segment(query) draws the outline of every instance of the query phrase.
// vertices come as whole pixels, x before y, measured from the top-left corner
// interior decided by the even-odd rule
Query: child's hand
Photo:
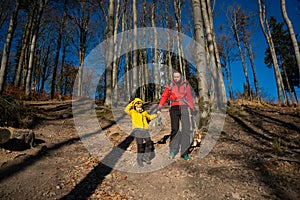
[[[160,115],[161,113],[161,109],[159,107],[157,110],[157,115]]]

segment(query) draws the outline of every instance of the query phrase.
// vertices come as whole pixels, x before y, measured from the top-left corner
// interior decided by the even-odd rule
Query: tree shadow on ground
[[[67,145],[80,141],[80,137],[74,137],[49,147],[43,146],[41,146],[37,153],[33,155],[27,155],[22,157],[22,159],[15,160],[10,163],[6,163],[6,165],[5,166],[1,166],[0,173],[0,182],[12,176],[22,170],[24,170],[31,165],[43,158],[46,153],[48,154],[57,150],[66,145]],[[125,116],[123,115],[114,121],[111,121],[111,123],[94,132],[86,134],[85,137],[90,137],[100,132],[109,128],[114,125],[120,119]],[[47,119],[43,119],[43,121],[50,121]],[[121,143],[123,144],[123,145],[128,143],[125,142]],[[45,141],[40,141],[43,142]]]
[[[24,150],[32,148],[30,145],[31,144],[26,143],[22,140],[14,138],[12,139],[11,139],[7,142],[3,144],[0,144],[0,148],[1,148],[12,151],[24,151]],[[39,144],[45,143],[45,141],[40,139],[34,139],[34,144],[35,146],[37,145],[41,145]]]
[[[22,170],[24,170],[31,165],[43,158],[45,154],[49,153],[58,149],[65,145],[67,145],[71,143],[79,141],[80,139],[79,137],[75,137],[54,145],[51,147],[42,146],[38,152],[34,155],[28,155],[23,159],[20,161],[16,161],[11,164],[7,166],[2,167],[0,170],[0,182],[12,176]]]
[[[223,154],[222,157],[228,158],[234,160],[240,159],[240,163],[246,164],[247,168],[253,170],[256,168],[260,169],[256,173],[259,178],[261,182],[263,182],[270,191],[272,191],[271,194],[273,194],[277,197],[281,199],[294,199],[295,197],[283,188],[282,185],[287,185],[291,184],[287,181],[288,177],[286,177],[282,174],[277,173],[272,173],[268,168],[264,160],[261,156],[257,155],[259,159],[253,160],[249,159],[239,158],[235,155]],[[262,154],[267,153],[266,150],[267,149],[271,150],[274,137],[272,133],[262,127],[257,127],[262,130],[263,130],[263,134],[255,130],[247,123],[247,119],[244,119],[233,114],[227,114],[243,129],[244,129],[248,136],[253,137],[258,143],[259,141],[259,146],[257,147],[244,143],[239,140],[230,140],[230,142],[237,143],[240,145],[244,145],[253,150]],[[299,128],[292,126],[287,127],[287,123],[275,118],[256,112],[251,109],[247,109],[248,114],[249,113],[258,120],[263,121],[267,120],[271,120],[277,122],[276,126],[280,126],[284,128],[289,128],[292,130],[296,130]],[[294,185],[290,187],[295,193],[299,192],[299,187]],[[290,148],[297,148],[294,143],[287,146]],[[287,142],[292,142],[288,139],[288,138],[281,137]],[[298,163],[298,167],[300,167]]]
[[[229,116],[233,119],[248,133],[263,145],[267,146],[270,148],[272,143],[273,144],[275,139],[281,139],[285,146],[292,150],[296,150],[300,148],[298,147],[297,141],[289,139],[289,134],[284,134],[280,132],[277,132],[273,133],[268,130],[263,123],[264,122],[273,123],[272,127],[278,126],[282,130],[290,129],[292,131],[298,131],[298,127],[291,123],[282,122],[284,121],[253,111],[252,109],[247,110],[247,111],[250,115],[251,120],[250,120],[246,117],[240,117],[233,114],[228,113]],[[255,125],[255,128],[262,130],[259,132],[254,130],[250,125],[251,124]]]
[[[117,163],[119,159],[122,155],[124,151],[119,151],[119,147],[120,148],[124,150],[128,148],[131,143],[134,139],[134,137],[133,136],[129,136],[124,140],[117,146],[112,149],[111,152],[106,155],[102,160],[93,170],[89,172],[85,178],[79,183],[75,186],[75,188],[66,195],[60,199],[86,199],[92,195],[98,186],[102,183],[106,176],[112,172],[113,168],[113,166],[108,166],[102,163],[109,163],[113,165]]]
[[[229,154],[225,153],[216,155],[225,159],[231,160],[237,163],[241,163],[236,166],[232,165],[233,166],[219,166],[213,167],[206,172],[211,176],[214,176],[221,179],[234,180],[237,182],[242,184],[248,182],[252,182],[256,180],[264,184],[258,184],[265,188],[264,189],[266,192],[267,190],[266,199],[273,199],[275,194],[276,198],[274,199],[282,199],[293,200],[299,191],[299,186],[290,183],[289,179],[294,178],[293,176],[287,177],[284,174],[272,172],[268,166],[267,168],[268,162],[261,160],[252,160],[241,156],[237,154]],[[289,189],[289,192],[286,187],[287,185]]]
[[[133,135],[129,135],[126,139],[121,142],[118,146],[114,147],[94,169],[79,183],[75,186],[76,187],[61,199],[87,199],[102,182],[107,175],[110,174],[114,166],[122,155],[124,151],[120,151],[120,148],[124,150],[131,144],[134,139]],[[80,141],[80,137],[74,137],[56,144],[50,147],[42,146],[35,155],[23,155],[19,158],[9,163],[4,163],[0,170],[0,183],[6,179],[7,179],[20,171],[24,170],[28,167],[32,165],[42,159],[47,155],[52,152],[56,151],[64,146]],[[110,123],[104,127],[91,133],[86,134],[85,137],[90,137],[96,134],[99,134],[99,131],[104,130],[109,128],[115,124],[125,116],[124,114],[114,121],[110,120]],[[69,105],[64,105],[56,108],[48,110],[47,115],[50,111],[55,112],[58,110],[62,111],[66,109],[69,109]],[[38,120],[45,121],[49,121],[59,119],[57,118],[50,119],[47,117],[42,117]],[[111,163],[111,166],[107,166],[103,163]]]
[[[62,200],[73,199],[86,199],[92,195],[96,189],[104,180],[106,176],[112,172],[113,168],[121,157],[124,152],[125,151],[121,151],[118,149],[126,150],[130,145],[134,139],[134,135],[130,135],[127,137],[120,143],[111,150],[94,169],[89,172],[81,182],[77,184],[73,190],[68,193],[68,194],[61,198]],[[117,121],[124,117],[126,115],[124,114],[117,119]],[[154,158],[154,145],[152,145],[153,149],[153,154],[151,154]],[[108,166],[103,163],[110,163],[111,166]],[[150,112],[154,112],[154,109],[151,109]],[[148,106],[147,103],[146,106]]]
[[[245,105],[245,110],[250,114],[253,116],[258,117],[258,116],[264,119],[265,120],[270,120],[278,125],[295,131],[300,132],[300,127],[299,127],[293,123],[289,122],[286,122],[282,120],[263,114],[257,111],[256,111],[250,107],[246,106]],[[300,117],[297,115],[284,113],[280,113],[280,115],[288,115],[293,117]]]

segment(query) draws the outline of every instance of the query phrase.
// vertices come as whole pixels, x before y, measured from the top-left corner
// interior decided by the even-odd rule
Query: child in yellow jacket
[[[132,102],[127,105],[124,111],[131,117],[132,121],[132,125],[133,135],[134,135],[136,139],[137,149],[137,161],[138,165],[142,167],[144,162],[148,163],[146,164],[151,164],[150,158],[150,154],[152,146],[152,142],[150,138],[150,135],[148,130],[149,126],[148,122],[156,118],[157,116],[156,114],[152,114],[150,115],[143,107],[143,101],[139,98],[135,98]],[[144,151],[143,142],[145,141],[146,144],[145,149],[145,153],[143,153]]]

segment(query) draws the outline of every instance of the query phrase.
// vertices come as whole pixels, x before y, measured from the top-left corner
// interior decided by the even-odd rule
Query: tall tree
[[[114,46],[113,41],[111,38],[113,36],[114,26],[114,0],[110,0],[109,2],[108,13],[107,29],[106,36],[107,45],[106,52],[106,59],[105,78],[105,100],[104,104],[108,106],[110,106],[112,102],[112,67],[111,63],[108,62],[111,61],[113,57]]]
[[[211,28],[212,39],[214,56],[215,57],[215,61],[217,77],[218,77],[216,81],[217,88],[215,88],[217,92],[218,96],[218,106],[219,108],[223,108],[226,101],[226,93],[224,81],[222,71],[219,54],[216,40],[216,36],[214,27],[213,18],[213,14],[210,0],[206,0],[206,6],[209,23],[209,27]]]
[[[135,95],[137,95],[138,77],[138,72],[137,63],[138,59],[137,50],[137,39],[138,41],[137,34],[138,23],[137,14],[137,4],[136,0],[133,0],[132,6],[133,6],[132,12],[133,16],[133,50],[134,50],[133,53],[132,64],[132,68],[136,68],[136,70],[133,70],[132,81],[132,87],[135,91]]]
[[[269,48],[271,53],[273,65],[274,72],[276,81],[277,87],[278,98],[279,104],[283,105],[287,105],[287,99],[283,84],[282,78],[278,64],[278,60],[277,59],[273,41],[269,26],[269,23],[267,19],[266,18],[266,13],[265,4],[264,0],[258,0],[259,16],[260,23],[262,30],[267,42]]]
[[[116,3],[116,8],[114,24],[113,41],[113,49],[114,47],[113,53],[112,70],[112,87],[114,91],[114,97],[113,95],[115,102],[119,101],[117,100],[118,96],[118,86],[117,88],[118,82],[118,64],[117,59],[118,47],[116,43],[117,43],[117,36],[119,23],[120,1],[121,0],[118,0],[114,3]]]
[[[294,50],[297,63],[299,71],[299,75],[300,73],[300,58],[299,47],[294,31],[293,25],[291,21],[288,16],[286,9],[286,1],[284,0],[280,0],[281,4],[281,7],[282,15],[286,24],[288,28],[293,45]]]
[[[297,65],[294,53],[292,41],[287,30],[284,30],[284,23],[278,23],[274,16],[270,16],[270,28],[275,49],[277,56],[279,67],[280,67],[284,85],[284,89],[289,92],[290,98],[291,103],[294,104],[293,94],[295,89],[294,88],[299,86],[299,77]],[[273,63],[269,48],[267,48],[265,54],[265,62],[270,69]]]
[[[19,10],[20,4],[20,0],[16,0],[14,9],[10,19],[6,40],[4,45],[2,57],[0,71],[0,93],[4,92],[3,91],[6,77],[6,72],[8,64],[9,56],[10,52],[11,44],[15,30],[17,21],[17,17]]]
[[[157,1],[155,0],[152,1],[151,10],[151,24],[153,29],[154,41],[154,51],[155,75],[155,80],[159,82],[157,83],[160,83],[159,69],[158,64],[158,48],[157,37],[158,37],[156,28],[155,17],[155,12]],[[155,87],[155,91],[154,98],[157,100],[159,97],[160,92],[161,94],[161,89],[160,84],[156,84]]]
[[[129,64],[129,55],[130,54],[126,53],[125,58],[124,69],[124,73],[126,73],[125,79],[124,82],[124,89],[122,89],[126,92],[124,92],[125,100],[129,101],[131,96],[130,97],[131,91],[130,81]],[[122,17],[122,32],[126,31],[125,30],[127,19],[130,18],[127,13],[128,10],[127,9],[123,12]],[[122,42],[122,45],[129,45],[128,42],[128,40],[126,40]],[[126,5],[127,7],[127,2]]]
[[[64,3],[63,13],[61,18],[59,31],[57,41],[57,46],[55,60],[53,72],[51,84],[51,99],[53,99],[54,98],[56,82],[57,73],[59,62],[59,58],[61,49],[62,39],[65,29],[65,24],[67,13],[67,0],[65,0]]]
[[[255,68],[254,59],[254,55],[251,44],[250,44],[249,40],[245,40],[244,42],[247,52],[249,59],[250,59],[251,67],[253,75],[254,83],[256,98],[260,99],[261,97],[260,87],[259,85],[257,76]]]
[[[73,19],[75,19],[75,23],[79,31],[79,59],[78,80],[78,90],[77,94],[80,98],[81,95],[82,97],[83,74],[83,69],[84,59],[86,54],[87,48],[89,29],[89,25],[91,18],[91,14],[93,5],[88,1],[78,1],[79,6],[77,16]]]
[[[198,0],[192,0],[193,15],[194,27],[195,39],[199,44],[198,48],[195,49],[195,60],[197,68],[197,77],[199,96],[199,105],[201,114],[200,115],[200,123],[199,123],[201,127],[209,125],[208,124],[208,119],[209,109],[208,86],[206,79],[205,67],[201,66],[204,63],[200,62],[206,59],[205,57],[203,60],[203,52],[201,53],[205,48],[204,36],[203,25],[202,15],[200,1]]]
[[[216,36],[214,28],[213,17],[213,13],[211,5],[211,1],[210,0],[206,0],[207,8],[208,17],[209,17],[210,26],[212,29],[212,33],[214,49],[216,60],[216,64],[219,71],[219,74],[221,77],[222,73],[220,59],[217,45]],[[213,4],[215,4],[215,1],[217,0],[213,0]]]
[[[243,49],[242,41],[241,37],[242,39],[241,33],[243,32],[246,21],[245,20],[246,17],[244,12],[242,11],[240,6],[236,5],[232,7],[230,7],[229,12],[227,16],[227,18],[230,24],[235,40],[236,44],[238,48],[241,61],[245,78],[247,91],[247,97],[251,99],[251,90],[248,72],[246,61],[246,53],[245,48],[246,46],[245,45]]]
[[[212,89],[210,99],[211,97],[212,102],[216,103],[218,104],[213,105],[214,107],[223,108],[222,104],[223,104],[226,98],[226,96],[223,78],[221,71],[218,67],[215,48],[214,43],[214,30],[211,26],[210,18],[208,9],[210,9],[210,8],[207,4],[207,0],[200,0],[201,6],[202,15],[204,24],[206,37],[207,41],[207,46],[209,59],[209,63],[211,78]]]
[[[222,66],[225,70],[225,75],[227,80],[227,84],[229,96],[231,100],[234,100],[234,91],[232,85],[232,75],[231,64],[235,61],[236,61],[238,56],[236,52],[235,51],[235,43],[233,39],[229,33],[223,33],[218,35],[218,45],[220,54],[220,58]]]
[[[38,38],[39,31],[41,19],[42,19],[42,15],[44,10],[44,8],[47,2],[47,0],[39,0],[37,6],[38,4],[36,19],[34,27],[34,30],[33,35],[31,39],[30,47],[29,60],[27,73],[25,85],[25,98],[28,98],[30,94],[30,87],[32,75],[32,73],[34,65],[34,60],[36,51],[36,47]]]
[[[23,34],[20,46],[21,49],[18,58],[17,64],[17,68],[15,73],[14,84],[15,87],[19,87],[21,83],[21,73],[23,69],[23,75],[25,70],[26,56],[29,49],[28,47],[33,30],[34,20],[35,16],[33,11],[31,10],[33,9],[27,9],[26,12],[27,17],[26,18],[26,23],[24,27]],[[25,84],[22,84],[22,88],[24,85]]]
[[[45,44],[44,52],[42,53],[41,66],[43,66],[43,68],[41,70],[39,75],[40,81],[37,81],[41,83],[41,85],[39,89],[40,92],[44,92],[45,90],[45,85],[46,81],[50,75],[50,66],[51,66],[53,62],[51,62],[52,58],[52,53],[53,49],[51,47],[52,42],[51,41],[50,33],[47,34],[47,35],[43,37],[44,41],[49,41],[48,44]]]
[[[182,38],[181,34],[183,30],[182,29],[182,5],[184,1],[180,0],[174,0],[175,21],[176,29],[179,33],[176,37],[177,37],[177,41],[178,57],[178,62],[179,68],[182,73],[183,77],[186,78],[186,64],[183,58],[184,58],[184,53],[182,45]]]
[[[2,26],[6,20],[9,15],[11,9],[10,8],[10,2],[6,0],[1,0],[0,3],[0,28],[1,30]]]

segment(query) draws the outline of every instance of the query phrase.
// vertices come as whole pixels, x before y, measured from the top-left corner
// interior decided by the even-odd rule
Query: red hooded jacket
[[[173,79],[172,82],[173,85],[170,92],[170,87],[171,86],[167,85],[162,95],[158,108],[161,109],[169,98],[171,102],[171,108],[172,106],[181,105],[188,105],[193,111],[194,109],[194,104],[192,95],[189,84],[187,84],[185,82],[185,80],[180,82],[180,87],[178,87],[178,85]],[[184,88],[185,86],[183,85],[186,84],[186,86],[186,88]],[[187,103],[183,100],[187,100]]]

